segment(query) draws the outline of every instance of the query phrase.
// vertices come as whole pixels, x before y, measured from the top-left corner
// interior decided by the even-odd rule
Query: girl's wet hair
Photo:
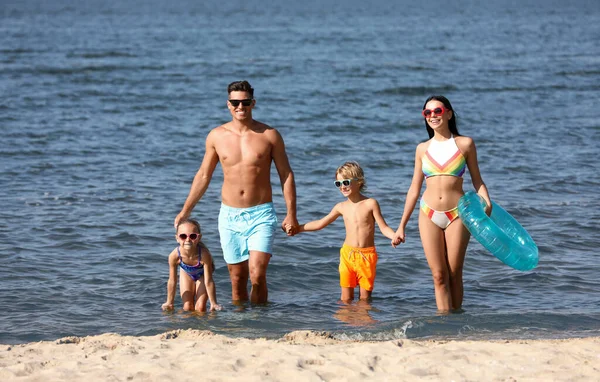
[[[200,225],[198,221],[194,219],[189,218],[187,219],[181,220],[177,225],[177,233],[178,231],[180,226],[184,224],[191,224],[195,226],[198,231],[199,234],[202,234]]]
[[[457,116],[449,100],[445,96],[437,95],[432,95],[426,100],[423,106],[423,111],[426,107],[427,103],[433,100],[439,101],[439,102],[443,103],[445,108],[453,111],[452,118],[448,120],[449,129],[451,133],[455,136],[460,136],[457,127]],[[434,135],[434,131],[428,124],[425,119],[425,125],[429,136],[431,139]]]
[[[354,161],[348,161],[343,164],[337,168],[335,175],[336,180],[338,174],[342,175],[345,178],[354,178],[358,179],[358,182],[360,186],[360,192],[367,189],[366,181],[364,176],[364,172],[358,162]]]

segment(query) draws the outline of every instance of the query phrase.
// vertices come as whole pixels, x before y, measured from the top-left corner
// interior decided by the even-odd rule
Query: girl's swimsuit
[[[425,154],[422,158],[422,170],[426,178],[442,175],[461,177],[464,175],[466,168],[466,160],[456,143],[453,136],[451,138],[445,141],[438,141],[434,139],[431,140]],[[446,229],[458,216],[458,206],[448,211],[437,211],[428,206],[425,201],[421,198],[420,208],[436,225],[442,229]]]
[[[201,250],[202,250],[201,246],[198,246],[198,263],[195,265],[189,265],[184,263],[181,256],[179,247],[177,247],[178,254],[179,258],[179,265],[183,271],[189,275],[195,282],[203,278],[204,274],[204,264],[200,262],[201,256]]]

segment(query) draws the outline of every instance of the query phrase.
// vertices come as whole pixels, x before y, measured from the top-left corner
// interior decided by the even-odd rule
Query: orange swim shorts
[[[339,267],[340,279],[340,287],[355,288],[358,284],[362,288],[369,291],[373,290],[376,273],[376,266],[378,258],[375,247],[361,248],[352,247],[344,244],[340,250],[340,263]]]

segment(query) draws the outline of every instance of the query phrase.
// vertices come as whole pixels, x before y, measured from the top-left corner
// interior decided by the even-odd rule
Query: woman
[[[405,228],[418,200],[424,178],[427,185],[420,202],[419,225],[420,236],[427,261],[432,273],[437,307],[440,312],[448,312],[452,309],[460,309],[463,301],[463,285],[462,274],[465,255],[470,236],[458,215],[458,201],[464,193],[462,187],[465,167],[468,167],[475,190],[487,202],[486,213],[491,214],[491,203],[487,189],[480,175],[475,145],[472,139],[458,133],[455,113],[448,99],[442,96],[431,96],[425,102],[422,113],[430,139],[418,145],[416,150],[414,172],[411,184],[406,196],[404,212],[393,242],[397,244],[405,241]]]

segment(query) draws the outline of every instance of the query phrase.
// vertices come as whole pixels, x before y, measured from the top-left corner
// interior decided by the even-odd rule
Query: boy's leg
[[[340,296],[341,301],[345,303],[349,303],[353,301],[354,297],[354,289],[356,288],[345,287],[341,287],[341,298]]]
[[[208,300],[208,296],[206,288],[203,279],[196,281],[195,286],[196,291],[195,296],[196,296],[195,307],[195,311],[205,312]]]
[[[229,271],[232,288],[232,300],[235,305],[242,302],[248,301],[248,295],[247,286],[249,275],[248,259],[240,263],[234,264],[227,264],[228,269]]]
[[[357,276],[352,256],[353,250],[351,247],[344,245],[340,250],[340,260],[339,269],[341,293],[340,299],[345,303],[352,302],[354,298],[354,290],[357,285]]]
[[[360,300],[367,301],[367,302],[371,301],[372,291],[366,289],[361,286],[360,289]]]
[[[184,311],[191,311],[195,310],[195,295],[196,293],[195,284],[191,277],[183,271],[179,271],[179,281],[180,295],[182,300],[183,306]]]
[[[360,289],[360,300],[371,301],[372,292],[374,287],[374,283],[376,275],[376,269],[378,258],[377,253],[374,248],[366,248],[361,251],[361,256],[356,259],[357,272]]]
[[[268,299],[267,270],[268,265],[271,258],[271,254],[257,251],[250,251],[249,270],[252,287],[250,297],[250,301],[253,303],[266,303]]]

